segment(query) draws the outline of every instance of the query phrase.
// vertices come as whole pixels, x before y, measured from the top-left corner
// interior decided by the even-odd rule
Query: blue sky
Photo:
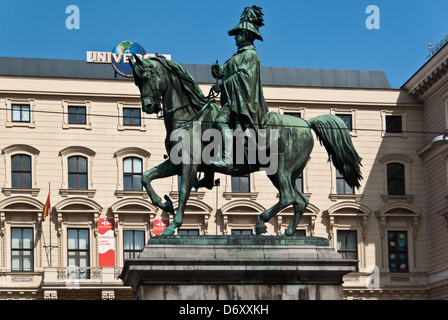
[[[0,0],[0,56],[86,60],[86,51],[109,51],[122,40],[134,40],[144,47],[147,52],[171,54],[174,61],[181,63],[211,64],[216,60],[223,64],[235,51],[234,39],[226,32],[237,25],[243,8],[254,4],[263,8],[265,23],[261,30],[265,42],[255,42],[263,66],[363,70],[384,70],[393,88],[400,88],[424,63],[429,52],[428,47],[429,42],[437,42],[443,35],[448,34],[448,0],[294,0],[262,0],[244,1],[230,0],[222,1],[190,0],[153,1],[149,0],[114,1],[92,0],[42,0],[38,1],[20,0]],[[368,5],[376,5],[380,10],[380,30],[367,30],[365,23],[369,15],[365,12]],[[66,20],[69,15],[65,12],[68,5],[76,5],[80,12],[80,29],[66,29]]]

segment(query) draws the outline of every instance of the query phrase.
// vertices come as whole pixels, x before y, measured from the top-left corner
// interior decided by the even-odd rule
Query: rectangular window
[[[12,169],[12,188],[31,188],[32,183],[31,178],[31,157],[26,155],[18,154],[20,155],[15,155],[11,157]]]
[[[68,106],[68,123],[71,124],[86,124],[86,107],[76,106]]]
[[[296,180],[296,185],[299,190],[299,191],[303,193],[303,171]]]
[[[12,107],[12,121],[15,122],[24,122],[29,123],[30,121],[30,105],[13,104]]]
[[[68,241],[67,245],[68,253],[68,266],[67,270],[69,279],[90,279],[89,265],[90,267],[90,254],[89,233],[89,229],[67,229],[67,237]]]
[[[336,114],[336,116],[340,118],[345,124],[348,130],[351,131],[352,131],[352,115],[350,114]]]
[[[141,124],[141,112],[139,108],[123,108],[123,125],[128,126],[140,126]]]
[[[33,233],[33,228],[11,228],[11,270],[14,271],[32,272],[34,264],[33,258],[34,254]]]
[[[297,229],[294,233],[294,236],[303,237],[307,236],[306,235],[306,230],[300,229],[298,231]]]
[[[128,157],[123,160],[123,170],[124,190],[138,190],[138,191],[142,190],[141,175],[142,177],[142,161],[140,158],[132,157]]]
[[[250,229],[232,229],[231,232],[232,235],[253,235],[253,231]]]
[[[68,175],[69,189],[86,190],[88,189],[87,178],[87,159],[83,157],[79,156],[76,156],[68,158]]]
[[[348,185],[343,176],[336,168],[336,186],[337,194],[354,194],[354,189]]]
[[[198,236],[199,234],[199,230],[197,229],[179,229],[177,233],[178,235],[185,236]]]
[[[145,234],[143,230],[123,230],[124,246],[124,259],[131,259],[138,258],[139,254],[143,251],[145,243]]]
[[[405,188],[405,165],[398,163],[391,163],[387,165],[387,187],[388,195],[406,195]]]
[[[356,260],[358,256],[357,249],[357,232],[353,230],[338,230],[337,233],[337,238],[338,252],[342,254],[343,258],[348,259],[352,259]]]
[[[402,116],[386,115],[386,133],[402,133]]]
[[[408,255],[407,232],[405,231],[388,231],[388,250],[389,258],[388,256],[389,266],[389,272],[401,272],[405,273],[409,272],[408,261]]]
[[[231,179],[231,184],[232,192],[250,192],[250,176],[248,175],[239,177],[232,176]]]
[[[285,112],[287,113],[283,113],[286,115],[296,117],[301,118],[301,113],[295,113]]]

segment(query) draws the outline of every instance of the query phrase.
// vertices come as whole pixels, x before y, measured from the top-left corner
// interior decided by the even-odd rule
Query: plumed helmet
[[[251,32],[255,35],[255,39],[262,41],[264,41],[259,31],[259,27],[264,25],[263,21],[263,17],[262,8],[258,7],[254,5],[254,6],[245,8],[241,16],[240,22],[235,28],[231,29],[228,33],[231,37],[237,35],[240,30],[246,30]]]

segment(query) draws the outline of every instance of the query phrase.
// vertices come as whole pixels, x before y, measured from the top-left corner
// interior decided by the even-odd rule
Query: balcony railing
[[[102,279],[102,268],[98,267],[68,267],[64,268],[58,268],[57,273],[57,279],[60,280],[71,280],[76,279],[80,280],[95,279]]]
[[[99,282],[116,283],[118,284],[123,282],[117,277],[121,274],[122,268],[114,267],[59,267],[51,268],[47,267],[44,271],[44,282],[49,283],[55,283],[72,282],[74,281],[82,283],[85,282],[93,283]]]

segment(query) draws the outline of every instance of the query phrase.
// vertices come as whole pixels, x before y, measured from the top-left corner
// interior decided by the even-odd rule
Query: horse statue
[[[293,236],[309,201],[294,183],[304,169],[314,145],[312,130],[314,131],[320,144],[324,146],[335,167],[343,176],[348,185],[359,188],[362,177],[360,170],[361,161],[352,143],[348,129],[340,118],[332,115],[323,115],[307,120],[269,111],[265,126],[268,132],[275,128],[278,134],[276,143],[278,160],[277,170],[267,173],[268,178],[279,191],[279,202],[259,215],[256,227],[256,235],[266,233],[267,228],[265,224],[280,211],[290,205],[294,206],[294,215],[284,235]],[[197,83],[185,68],[173,61],[158,56],[144,59],[135,54],[130,61],[133,70],[134,80],[141,93],[142,110],[148,114],[156,114],[162,112],[167,135],[165,141],[166,150],[169,155],[177,143],[171,138],[175,131],[181,129],[187,132],[192,145],[198,141],[193,141],[194,136],[211,128],[214,120],[219,112],[219,108],[212,98],[204,96]],[[214,184],[214,173],[218,172],[229,175],[240,176],[261,170],[264,166],[258,162],[250,164],[245,163],[236,165],[230,169],[216,168],[213,164],[202,161],[193,161],[193,157],[198,154],[198,149],[188,155],[190,161],[175,162],[170,158],[142,174],[142,183],[153,204],[165,211],[174,214],[173,222],[165,229],[162,235],[173,235],[182,224],[186,203],[189,198],[192,187],[212,189]],[[172,176],[180,174],[179,199],[176,213],[169,197],[165,195],[163,201],[150,184],[153,180]],[[210,142],[200,140],[200,151],[204,150]],[[195,183],[196,175],[204,172],[204,177]]]

